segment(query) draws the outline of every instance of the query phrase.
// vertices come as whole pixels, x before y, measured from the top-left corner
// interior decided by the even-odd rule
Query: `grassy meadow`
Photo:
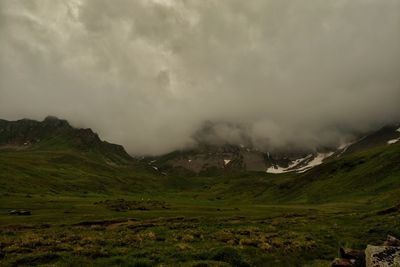
[[[365,248],[367,244],[380,244],[388,233],[400,237],[400,196],[399,145],[388,147],[380,147],[332,160],[304,174],[290,174],[274,175],[262,173],[242,173],[186,175],[174,174],[163,175],[152,170],[139,162],[111,164],[97,153],[87,152],[83,153],[74,149],[0,150],[0,266],[255,266],[328,266],[341,247]],[[32,211],[30,216],[8,215],[9,210],[22,209]]]

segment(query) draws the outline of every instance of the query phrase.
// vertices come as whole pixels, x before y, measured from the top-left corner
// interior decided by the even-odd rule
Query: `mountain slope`
[[[61,120],[55,117],[47,117],[44,121],[40,122],[26,119],[17,121],[10,121],[0,120],[0,149],[9,149],[22,150],[26,149],[33,150],[50,150],[60,148],[73,148],[82,151],[87,151],[98,152],[110,160],[117,162],[121,162],[128,161],[132,159],[126,152],[122,146],[108,143],[100,140],[99,136],[90,129],[78,129],[74,128],[65,120]]]
[[[391,127],[391,134],[387,136],[387,131],[378,130],[362,138],[363,149],[352,149],[345,153],[344,148],[340,149],[334,154],[327,158],[320,164],[306,171],[296,172],[286,172],[279,174],[273,174],[262,172],[248,172],[244,170],[240,172],[229,172],[209,173],[205,172],[193,175],[198,176],[200,180],[207,181],[207,189],[202,193],[204,197],[219,199],[228,199],[235,201],[258,203],[273,203],[277,204],[288,203],[295,203],[299,204],[310,203],[353,202],[368,200],[378,201],[374,204],[391,205],[396,205],[400,203],[399,195],[400,191],[400,142],[394,143],[389,143],[390,139],[400,137],[396,127]],[[368,144],[366,140],[377,140],[381,141]],[[356,141],[352,146],[361,147]],[[215,177],[210,182],[209,177]]]
[[[154,172],[127,154],[123,147],[103,141],[90,129],[74,129],[67,121],[48,116],[44,121],[23,120],[12,122],[0,120],[0,191],[11,193],[14,192],[18,193],[49,192],[65,192],[76,193],[91,192],[102,193],[114,191],[139,191],[153,188]]]
[[[248,172],[214,175],[201,174],[191,179],[196,182],[203,182],[203,187],[193,192],[197,199],[211,199],[228,201],[230,203],[245,203],[255,205],[304,205],[338,203],[348,204],[363,203],[376,209],[394,207],[400,204],[400,143],[393,145],[385,145],[337,158],[332,158],[304,173],[298,173],[294,172],[278,174],[272,174],[258,172],[254,173]],[[190,179],[182,177],[182,180]]]
[[[274,197],[278,199],[302,202],[319,202],[342,201],[356,197],[380,197],[387,198],[394,197],[396,192],[400,192],[400,144],[390,145],[385,144],[379,146],[373,147],[357,152],[346,154],[338,158],[330,158],[323,164],[312,169],[305,173],[296,175],[289,181],[279,185],[279,191]]]
[[[362,151],[379,146],[397,143],[400,139],[400,130],[399,126],[387,126],[374,132],[369,133],[354,141],[344,146],[336,148],[321,147],[314,150],[302,150],[291,151],[286,149],[281,151],[271,150],[273,152],[263,151],[241,145],[238,146],[226,143],[222,145],[208,144],[200,141],[197,147],[191,149],[172,152],[162,156],[147,158],[144,161],[155,169],[165,172],[173,172],[177,170],[184,170],[198,174],[213,172],[249,171],[262,172],[277,174],[289,172],[296,172],[300,173],[305,172],[321,164],[330,158],[339,157]]]
[[[121,146],[113,145],[103,141],[89,129],[83,130],[73,128],[65,121],[54,118],[48,118],[42,122],[25,120],[14,122],[0,121],[0,191],[11,193],[49,192],[78,194],[86,192],[102,193],[119,192],[172,192],[192,194],[201,199],[226,199],[260,203],[323,203],[333,201],[342,201],[347,198],[377,198],[385,197],[392,200],[400,185],[400,171],[399,167],[400,143],[389,143],[390,139],[400,137],[397,127],[385,128],[366,136],[359,141],[338,150],[331,156],[309,168],[318,158],[315,153],[299,161],[305,155],[291,154],[275,156],[245,147],[225,146],[209,146],[203,145],[197,149],[185,151],[177,151],[160,157],[137,160],[130,157]],[[268,164],[288,169],[293,165],[293,171],[279,174],[270,174],[265,171]]]

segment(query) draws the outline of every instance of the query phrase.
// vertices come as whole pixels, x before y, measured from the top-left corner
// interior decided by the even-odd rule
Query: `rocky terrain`
[[[164,172],[170,171],[178,168],[188,170],[195,173],[217,170],[234,171],[234,170],[264,172],[276,174],[291,172],[301,173],[330,160],[378,146],[396,144],[400,139],[400,129],[399,125],[393,125],[384,127],[376,131],[358,137],[353,141],[335,148],[326,148],[322,147],[314,151],[273,151],[275,152],[262,151],[242,145],[237,146],[229,144],[219,145],[211,145],[200,142],[196,148],[180,151],[175,151],[165,155],[157,157],[149,157],[144,159],[145,162],[156,170]]]

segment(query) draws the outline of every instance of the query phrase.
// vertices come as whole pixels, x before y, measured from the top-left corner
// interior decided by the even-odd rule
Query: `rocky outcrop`
[[[400,267],[400,247],[386,246],[376,246],[368,245],[365,252],[366,256],[366,266],[369,267]]]
[[[106,158],[114,162],[119,162],[128,161],[132,159],[122,146],[109,143],[101,140],[97,134],[90,129],[83,129],[75,128],[69,124],[67,120],[58,119],[57,117],[49,116],[42,121],[38,121],[26,119],[15,121],[0,120],[0,148],[12,149],[16,150],[32,148],[44,147],[48,150],[52,145],[55,149],[59,145],[66,145],[77,148],[82,151],[93,151],[100,152]]]
[[[400,267],[400,240],[393,236],[388,235],[386,240],[382,246],[368,245],[365,251],[361,250],[357,250],[348,248],[340,248],[340,258],[335,258],[331,265],[333,267],[361,266],[372,267]]]

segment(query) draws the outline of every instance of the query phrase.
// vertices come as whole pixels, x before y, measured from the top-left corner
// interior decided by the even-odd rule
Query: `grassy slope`
[[[148,189],[154,188],[154,176],[151,172],[134,160],[125,160],[121,162],[115,161],[95,151],[86,150],[79,150],[64,143],[59,143],[55,146],[47,143],[34,148],[20,151],[10,150],[0,150],[0,192],[14,193],[60,193],[81,194],[86,192],[101,193],[108,193],[116,191],[131,191],[136,192]],[[53,139],[48,142],[54,142]]]
[[[212,266],[297,266],[305,265],[326,266],[336,254],[339,246],[363,247],[368,243],[379,243],[388,233],[400,235],[399,212],[393,212],[382,215],[376,213],[399,203],[400,174],[399,165],[400,145],[384,146],[353,154],[334,160],[301,175],[290,174],[276,175],[257,173],[236,173],[197,177],[162,176],[148,170],[135,161],[118,164],[111,163],[97,152],[83,152],[66,143],[51,140],[31,150],[15,151],[0,150],[0,266],[16,265],[51,264],[62,266],[96,265],[103,266],[148,266],[164,263],[168,266],[194,266],[199,263],[206,263]],[[146,211],[138,210],[115,211],[97,203],[102,200],[119,198],[146,202],[147,199],[165,201],[169,209],[152,208]],[[111,218],[134,218],[138,221],[88,227],[72,226],[79,221],[113,219]],[[25,217],[7,215],[8,210],[17,208],[31,209],[34,215]]]
[[[372,148],[365,151],[355,153],[332,160],[302,175],[297,176],[280,185],[280,192],[268,192],[283,201],[303,203],[347,202],[358,199],[385,200],[384,204],[390,204],[399,203],[400,199],[396,197],[400,188],[400,144],[395,145],[386,145]]]

